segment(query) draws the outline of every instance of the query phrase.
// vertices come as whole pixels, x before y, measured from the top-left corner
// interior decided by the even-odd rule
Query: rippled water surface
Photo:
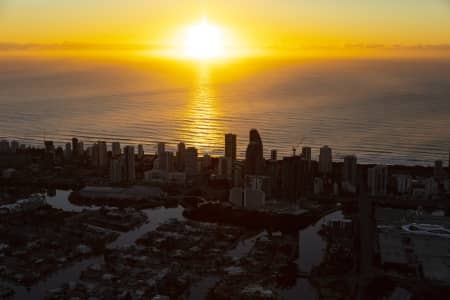
[[[437,159],[447,160],[450,147],[450,61],[425,60],[421,61],[400,60],[295,62],[254,60],[231,62],[219,65],[203,65],[164,61],[122,62],[100,62],[92,60],[52,59],[0,59],[0,136],[40,145],[44,137],[62,144],[77,136],[88,144],[97,140],[120,141],[124,144],[143,143],[147,152],[154,152],[156,141],[165,141],[173,151],[177,142],[181,140],[200,149],[199,153],[222,154],[224,132],[238,133],[238,153],[243,158],[250,128],[256,128],[260,131],[267,157],[270,149],[278,149],[280,155],[289,155],[293,145],[304,144],[312,146],[316,157],[320,145],[330,145],[338,159],[347,154],[356,154],[360,162],[428,164]]]

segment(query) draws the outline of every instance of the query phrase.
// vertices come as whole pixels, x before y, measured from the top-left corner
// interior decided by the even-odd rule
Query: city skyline
[[[102,0],[0,0],[0,299],[20,300],[99,299],[200,300],[204,299],[331,300],[441,299],[450,292],[450,0],[320,0],[244,0],[151,0],[110,1]]]

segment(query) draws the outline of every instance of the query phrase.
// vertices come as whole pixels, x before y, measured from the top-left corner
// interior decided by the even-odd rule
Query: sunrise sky
[[[186,29],[205,18],[220,29],[223,35],[223,43],[229,55],[246,55],[260,53],[332,55],[340,52],[352,55],[376,54],[387,52],[401,55],[409,53],[416,55],[448,55],[450,51],[450,0],[380,0],[376,1],[360,0],[321,1],[291,0],[245,0],[212,1],[134,0],[123,1],[113,0],[0,0],[0,50],[7,51],[65,50],[136,51],[157,54],[172,54],[181,50]]]

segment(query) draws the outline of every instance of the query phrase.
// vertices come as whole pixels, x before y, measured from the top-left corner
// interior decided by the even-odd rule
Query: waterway
[[[12,299],[43,299],[47,290],[59,288],[63,283],[79,281],[80,273],[90,265],[98,263],[103,263],[103,256],[98,256],[83,260],[55,273],[34,285],[28,288],[7,282],[0,282],[2,284],[10,287],[14,289],[16,293]],[[328,215],[321,219],[316,223],[304,229],[299,231],[299,254],[296,262],[299,272],[307,272],[320,263],[323,258],[326,245],[326,242],[322,239],[318,233],[323,223],[330,219],[335,219],[344,218],[341,210]],[[134,244],[139,237],[150,231],[154,230],[160,225],[173,219],[184,220],[182,207],[174,208],[161,208],[149,209],[142,211],[148,216],[148,221],[136,229],[123,233],[114,241],[107,246],[111,248],[124,247]],[[299,278],[294,286],[281,292],[282,299],[297,299],[301,297],[305,299],[315,299],[317,296],[315,289],[306,279]],[[57,190],[53,196],[47,196],[47,203],[53,207],[67,211],[79,212],[85,209],[97,209],[100,207],[92,206],[81,206],[75,205],[69,202],[68,197],[71,191]],[[263,231],[239,242],[228,254],[238,259],[246,255],[250,250],[258,238],[266,233]],[[189,299],[200,299],[205,298],[209,289],[217,282],[217,278],[208,277],[203,279],[191,288]]]

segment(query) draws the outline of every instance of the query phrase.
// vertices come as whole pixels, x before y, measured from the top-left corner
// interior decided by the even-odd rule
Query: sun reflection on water
[[[207,65],[204,64],[199,66],[198,74],[195,87],[192,91],[189,102],[188,108],[186,112],[187,127],[185,131],[185,135],[184,140],[189,141],[194,146],[199,149],[199,154],[205,153],[207,149],[216,148],[214,149],[220,148],[223,138],[223,125],[220,116],[218,103],[213,86],[212,85],[209,70]]]

